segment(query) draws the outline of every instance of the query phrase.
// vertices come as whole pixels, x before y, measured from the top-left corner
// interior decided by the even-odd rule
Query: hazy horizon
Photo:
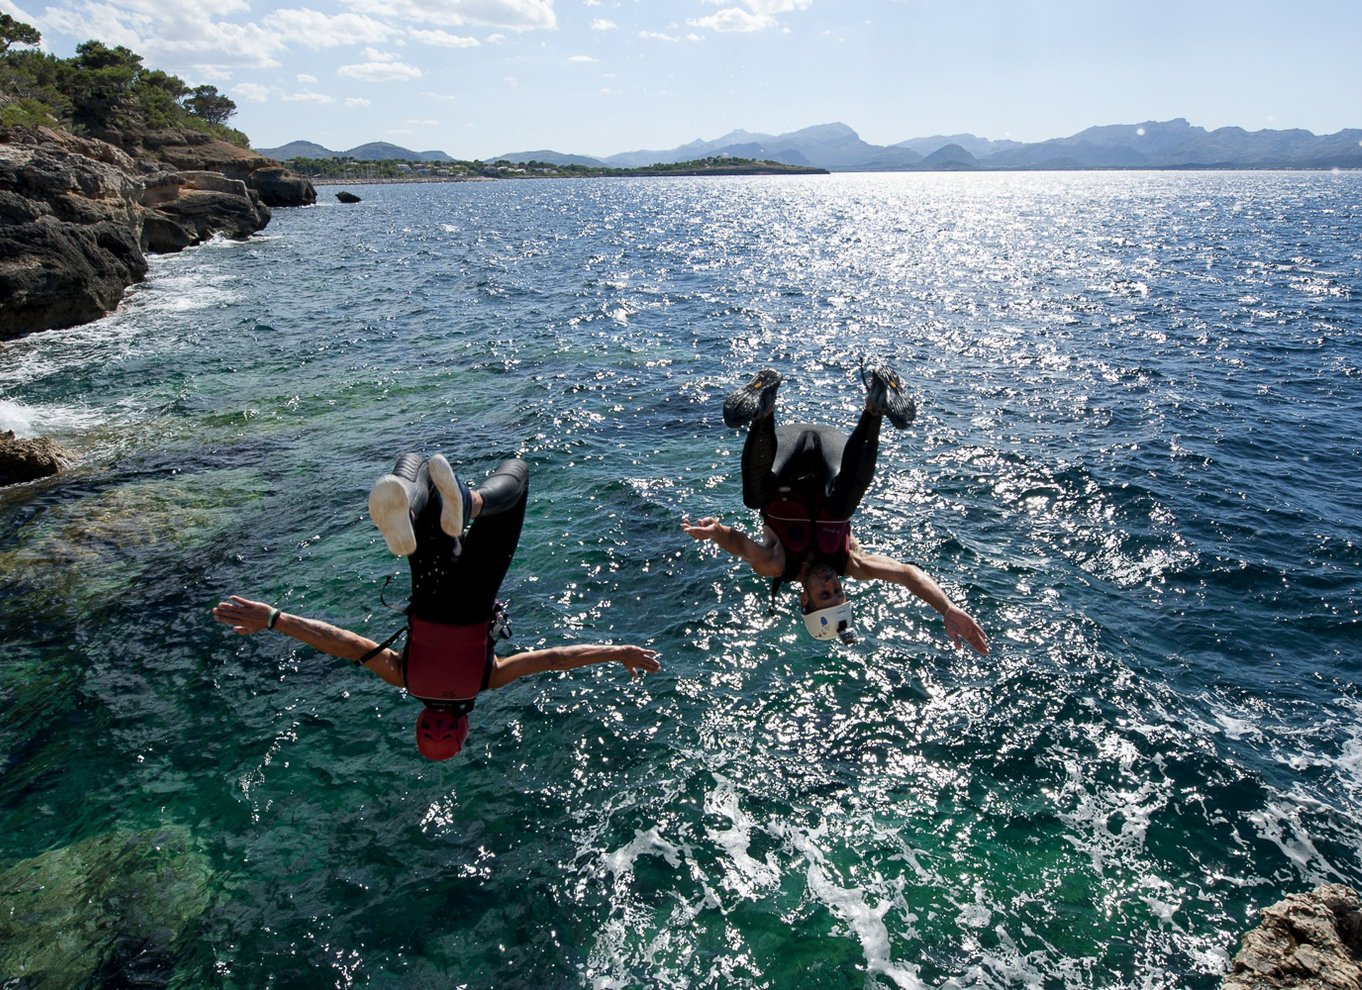
[[[625,0],[389,0],[246,4],[245,0],[165,5],[146,0],[0,1],[1,10],[42,30],[45,48],[63,57],[88,38],[129,46],[152,67],[219,88],[239,106],[233,123],[264,148],[305,139],[339,151],[376,140],[468,159],[539,149],[598,157],[714,139],[737,129],[775,135],[838,120],[872,144],[887,145],[918,137],[967,133],[994,140],[1043,141],[1096,125],[1182,118],[1203,128],[1304,129],[1320,135],[1359,125],[1354,95],[1362,89],[1357,43],[1362,36],[1362,12],[1338,0],[1307,0],[1287,16],[1269,3],[1113,3],[1097,9],[1076,0],[952,6],[909,0],[682,0],[659,13]]]

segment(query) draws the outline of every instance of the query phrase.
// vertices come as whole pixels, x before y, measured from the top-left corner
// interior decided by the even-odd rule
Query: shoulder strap
[[[392,646],[401,636],[407,632],[407,627],[404,626],[399,629],[382,643],[367,652],[361,657],[354,661],[355,666],[362,666],[385,650]]]

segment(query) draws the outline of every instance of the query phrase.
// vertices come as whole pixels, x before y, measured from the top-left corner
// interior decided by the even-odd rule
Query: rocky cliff
[[[0,340],[91,321],[115,309],[127,287],[146,275],[146,253],[177,251],[219,234],[243,240],[269,223],[271,206],[311,205],[317,197],[312,185],[258,154],[192,131],[130,134],[107,132],[95,137],[80,137],[47,128],[0,129]]]
[[[1292,895],[1262,911],[1260,924],[1244,937],[1242,947],[1222,985],[1223,990],[1284,990],[1362,990],[1362,903],[1354,890],[1341,884],[1328,884],[1307,893]]]

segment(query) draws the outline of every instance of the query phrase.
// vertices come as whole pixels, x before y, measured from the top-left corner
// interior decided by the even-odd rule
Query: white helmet
[[[806,629],[813,638],[824,641],[840,638],[845,643],[853,643],[857,640],[852,628],[853,615],[849,602],[844,601],[837,605],[807,613],[803,617]]]

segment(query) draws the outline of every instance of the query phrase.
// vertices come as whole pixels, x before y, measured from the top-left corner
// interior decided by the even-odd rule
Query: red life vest
[[[403,655],[403,673],[405,686],[414,697],[437,705],[472,701],[484,686],[492,659],[492,645],[489,622],[466,625],[451,625],[429,622],[409,615],[409,629],[407,645]]]
[[[821,499],[806,499],[802,493],[783,488],[779,496],[762,509],[763,520],[776,535],[786,552],[786,568],[781,580],[789,580],[797,575],[802,564],[810,556],[828,563],[840,574],[844,574],[850,552],[851,519],[833,519],[821,506]]]

